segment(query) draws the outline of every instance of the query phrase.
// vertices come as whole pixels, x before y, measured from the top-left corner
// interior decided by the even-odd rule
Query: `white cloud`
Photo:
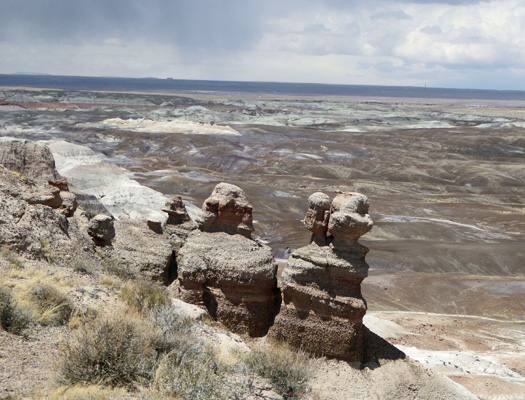
[[[381,0],[375,1],[353,0],[277,0],[257,1],[197,0],[190,2],[168,2],[156,0],[147,3],[137,0],[93,0],[88,3],[65,0],[39,0],[30,8],[15,0],[0,0],[3,9],[0,15],[0,73],[26,71],[77,75],[150,76],[207,79],[293,81],[336,83],[457,86],[490,85],[518,89],[516,82],[522,82],[525,75],[525,7],[522,0]]]

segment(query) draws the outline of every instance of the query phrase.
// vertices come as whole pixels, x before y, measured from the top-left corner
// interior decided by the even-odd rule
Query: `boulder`
[[[368,199],[362,194],[339,192],[332,203],[330,217],[325,231],[325,197],[316,194],[315,198],[323,201],[310,201],[310,207],[308,211],[305,226],[310,227],[314,234],[311,242],[308,246],[300,248],[293,253],[282,273],[281,286],[283,301],[280,314],[276,316],[274,325],[269,332],[270,337],[286,342],[294,347],[303,349],[309,353],[351,361],[362,361],[364,349],[363,343],[364,327],[362,321],[366,311],[366,303],[361,294],[360,284],[367,275],[368,267],[364,257],[369,250],[357,242],[358,237],[372,229],[372,221],[368,213]],[[323,232],[330,234],[323,244]]]
[[[5,137],[0,139],[0,164],[4,166],[8,169],[19,173],[23,176],[30,179],[38,181],[44,181],[51,180],[55,181],[61,178],[55,167],[55,161],[51,152],[48,147],[28,140]]]
[[[94,240],[97,245],[107,245],[111,244],[111,240],[115,237],[115,230],[113,222],[113,217],[101,214],[99,214],[92,218],[89,222],[88,229],[88,233]]]
[[[168,218],[166,222],[167,224],[178,225],[182,224],[191,220],[188,214],[185,206],[181,197],[182,196],[175,196],[167,201],[162,211],[168,214]]]
[[[216,186],[211,195],[204,203],[201,212],[196,219],[196,223],[201,231],[210,232],[225,232],[231,234],[240,234],[249,238],[254,230],[253,226],[252,207],[248,201],[243,190],[235,185],[225,183],[221,183]]]

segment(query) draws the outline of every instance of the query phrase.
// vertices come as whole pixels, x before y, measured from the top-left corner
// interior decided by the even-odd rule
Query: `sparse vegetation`
[[[55,286],[45,283],[34,287],[30,290],[29,295],[31,301],[40,314],[38,320],[38,321],[44,325],[62,325],[68,322],[74,310],[74,306],[70,298]]]
[[[63,384],[71,385],[78,384],[101,384],[114,387],[131,387],[137,381],[151,378],[155,365],[156,355],[151,343],[151,333],[143,323],[128,316],[124,317],[97,319],[93,324],[82,326],[73,339],[62,348],[62,356],[58,365],[58,381]]]
[[[30,317],[18,305],[11,292],[6,288],[0,286],[0,324],[1,328],[8,332],[15,334],[19,334],[26,328],[27,328],[30,322]]]
[[[52,263],[55,261],[55,256],[53,251],[50,247],[50,244],[48,240],[44,238],[39,238],[40,248],[41,246],[41,252],[42,256],[47,262]]]
[[[133,271],[124,268],[118,265],[114,264],[108,264],[104,266],[104,269],[108,274],[116,276],[121,279],[124,280],[130,280],[135,279],[137,278],[137,274]]]
[[[7,245],[3,245],[0,250],[0,255],[1,255],[10,263],[13,268],[18,269],[23,269],[24,267],[23,263],[22,262],[16,254],[16,253],[11,250]]]
[[[292,351],[282,344],[275,344],[262,347],[256,349],[247,357],[246,361],[251,370],[263,377],[269,379],[275,391],[281,395],[285,399],[299,399],[303,394],[312,371],[310,358],[303,351]]]
[[[96,264],[91,260],[87,259],[76,258],[78,259],[74,259],[71,263],[71,268],[72,266],[73,270],[82,274],[92,275],[96,270],[97,268]]]
[[[160,307],[171,305],[171,301],[164,287],[157,283],[151,281],[147,281],[142,279],[132,281],[128,281],[124,287],[122,288],[120,296],[125,303],[130,307],[140,312],[145,312]]]

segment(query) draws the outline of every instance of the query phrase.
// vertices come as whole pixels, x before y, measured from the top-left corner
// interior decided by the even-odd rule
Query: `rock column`
[[[176,296],[187,302],[206,307],[211,316],[221,322],[231,331],[256,337],[265,335],[279,309],[281,299],[276,277],[277,267],[270,248],[251,239],[252,226],[252,208],[241,188],[234,185],[223,183],[216,186],[212,194],[204,203],[201,213],[196,219],[199,228],[190,234],[177,255],[178,277],[171,287]]]
[[[366,311],[366,303],[361,294],[360,284],[367,275],[368,267],[364,257],[369,250],[357,242],[358,238],[372,228],[373,223],[368,213],[368,200],[363,194],[338,192],[332,202],[327,225],[325,212],[327,196],[317,193],[309,198],[309,208],[304,223],[313,233],[311,243],[307,246],[300,248],[293,253],[282,274],[281,288],[283,299],[280,313],[275,319],[275,323],[268,334],[273,338],[284,341],[297,348],[302,348],[308,353],[352,361],[361,361],[363,354],[363,338],[364,328],[362,321]]]

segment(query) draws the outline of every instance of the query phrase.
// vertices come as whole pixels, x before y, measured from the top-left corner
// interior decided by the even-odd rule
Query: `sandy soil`
[[[364,321],[369,328],[403,351],[412,359],[427,367],[452,379],[465,387],[481,399],[523,399],[525,395],[525,355],[523,351],[525,344],[525,321],[508,322],[494,319],[480,317],[440,314],[391,311],[393,312],[368,312]]]

